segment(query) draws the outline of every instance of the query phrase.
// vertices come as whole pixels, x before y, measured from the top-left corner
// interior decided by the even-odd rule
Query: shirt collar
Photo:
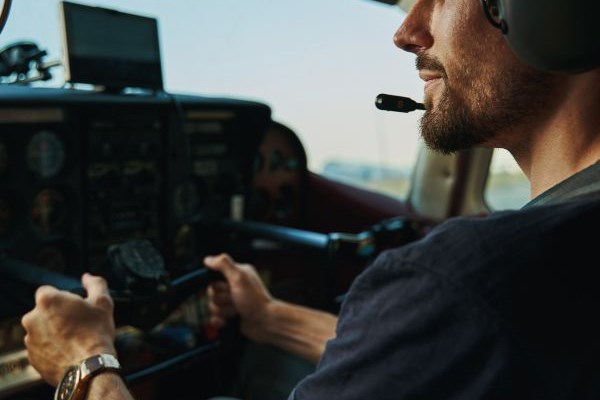
[[[527,208],[535,206],[560,203],[577,198],[592,196],[600,196],[600,161],[562,181],[536,197],[526,204],[523,208]]]

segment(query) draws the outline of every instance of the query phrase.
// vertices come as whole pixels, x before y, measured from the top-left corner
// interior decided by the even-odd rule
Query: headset
[[[502,31],[510,47],[523,62],[543,71],[574,73],[584,72],[600,66],[600,9],[598,0],[480,0],[486,16],[491,24]]]
[[[600,21],[596,21],[600,13],[599,0],[480,0],[485,15],[490,23],[502,32],[509,46],[521,61],[539,70],[547,72],[575,74],[585,72],[600,67]],[[425,109],[423,105],[405,97],[386,94],[380,94],[376,97],[375,104],[378,109],[399,112],[408,112]],[[396,4],[407,13],[417,0],[375,0],[389,4]]]
[[[511,48],[523,62],[543,71],[577,73],[600,67],[600,24],[597,20],[600,14],[600,3],[596,0],[480,0],[486,16],[492,25],[501,30]],[[0,33],[7,20],[12,0],[5,0],[0,15]],[[400,0],[400,6],[405,9],[410,7],[414,1]]]

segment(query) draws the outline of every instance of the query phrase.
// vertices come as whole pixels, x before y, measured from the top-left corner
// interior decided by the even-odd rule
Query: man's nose
[[[433,38],[430,31],[431,4],[431,0],[417,0],[396,32],[394,36],[394,42],[396,46],[406,51],[411,52],[416,54],[423,50],[430,48],[433,44]]]

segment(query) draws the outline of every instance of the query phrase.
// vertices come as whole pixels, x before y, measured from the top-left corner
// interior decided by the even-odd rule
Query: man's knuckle
[[[31,312],[24,314],[21,319],[21,324],[26,331],[30,328],[31,328],[31,324],[32,318]]]
[[[228,253],[222,253],[217,256],[217,261],[220,263],[228,263],[230,264],[234,262]]]
[[[48,308],[56,302],[58,298],[58,292],[52,288],[48,286],[42,286],[37,289],[35,299],[36,297],[36,302],[40,307],[44,308]]]

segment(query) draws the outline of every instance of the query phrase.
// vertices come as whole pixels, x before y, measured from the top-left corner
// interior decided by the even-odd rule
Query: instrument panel
[[[113,244],[133,239],[148,239],[163,255],[170,275],[175,277],[197,267],[204,254],[231,250],[210,231],[211,224],[220,218],[241,219],[253,211],[249,208],[254,174],[253,165],[261,140],[271,123],[270,110],[266,105],[248,101],[173,95],[118,95],[20,87],[8,87],[0,93],[0,254],[78,278],[85,269],[110,278],[107,262],[107,248]],[[20,317],[31,305],[32,289],[2,278],[0,282],[0,387],[0,398],[9,396],[16,381],[22,386],[37,380],[23,354]],[[183,309],[198,306],[187,304]],[[205,337],[214,336],[203,331]]]

